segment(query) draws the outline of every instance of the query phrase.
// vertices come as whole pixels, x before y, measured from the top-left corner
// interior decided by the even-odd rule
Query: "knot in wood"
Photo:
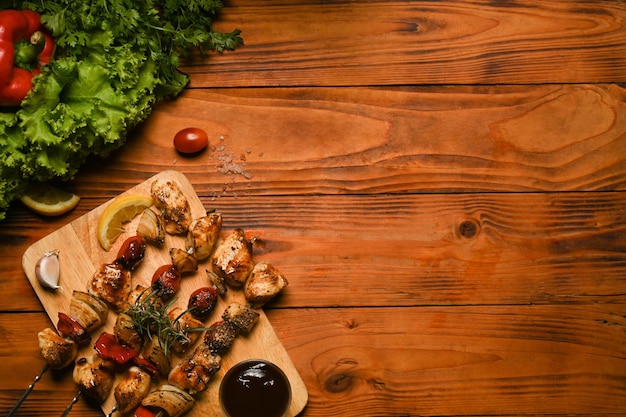
[[[348,373],[337,373],[329,376],[325,383],[325,387],[328,392],[335,393],[340,393],[349,390],[353,384],[354,376]]]
[[[459,236],[469,239],[474,238],[478,234],[479,228],[478,224],[475,220],[469,219],[460,223],[458,227],[458,232]]]

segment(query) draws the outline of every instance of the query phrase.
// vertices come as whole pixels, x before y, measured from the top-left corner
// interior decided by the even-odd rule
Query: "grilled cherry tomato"
[[[208,137],[206,132],[199,128],[193,127],[189,127],[178,132],[174,137],[173,143],[176,150],[180,153],[189,155],[198,153],[207,147],[208,143]]]
[[[193,317],[200,320],[205,320],[213,309],[217,301],[218,293],[214,287],[203,287],[194,291],[190,296],[188,302],[188,308]]]
[[[178,290],[180,286],[181,274],[179,270],[172,264],[167,264],[158,268],[153,275],[151,282],[152,287],[159,297],[165,300],[170,299]]]
[[[134,270],[143,259],[145,254],[146,245],[143,239],[139,236],[131,236],[121,246],[117,255],[117,261],[123,268],[131,271]]]

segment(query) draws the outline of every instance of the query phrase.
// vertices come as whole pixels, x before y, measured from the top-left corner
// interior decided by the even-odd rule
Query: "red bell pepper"
[[[19,106],[32,87],[32,79],[41,72],[41,67],[49,63],[54,52],[54,40],[41,24],[39,13],[28,10],[15,10],[9,9],[0,11],[0,106]],[[22,68],[19,61],[17,44],[23,41],[27,41],[34,45],[38,53],[34,65],[34,69]]]
[[[64,337],[70,338],[76,342],[80,346],[85,346],[90,343],[91,337],[87,331],[80,323],[70,316],[62,312],[58,312],[58,319],[57,328],[59,333]]]
[[[111,360],[118,364],[122,364],[126,363],[134,358],[138,355],[137,351],[130,347],[119,343],[113,334],[104,332],[97,339],[94,347],[100,356],[105,359]]]
[[[133,415],[133,417],[155,417],[155,415],[152,411],[147,408],[143,406],[139,406],[135,411]]]

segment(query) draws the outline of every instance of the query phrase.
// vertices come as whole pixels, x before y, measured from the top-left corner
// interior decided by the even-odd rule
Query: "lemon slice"
[[[47,216],[57,216],[68,212],[76,207],[80,199],[77,195],[48,184],[42,183],[32,183],[27,186],[24,192],[20,197],[20,201],[30,209],[40,214]]]
[[[121,234],[124,230],[124,224],[130,221],[137,215],[143,212],[144,209],[152,205],[152,198],[147,196],[130,194],[132,195],[123,195],[116,198],[107,206],[101,215],[99,220],[97,232],[100,245],[108,252],[115,241]]]

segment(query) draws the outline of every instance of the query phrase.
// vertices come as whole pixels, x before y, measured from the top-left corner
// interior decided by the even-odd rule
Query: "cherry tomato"
[[[201,320],[205,320],[213,309],[217,301],[218,293],[214,287],[203,287],[196,290],[190,295],[188,303],[188,308],[194,318]]]
[[[194,154],[199,152],[206,148],[208,144],[208,137],[206,132],[199,128],[191,127],[183,129],[175,134],[173,142],[174,146],[177,151],[182,154]]]
[[[144,257],[146,248],[146,244],[140,236],[131,236],[124,242],[120,248],[117,256],[117,260],[121,265],[123,267],[128,270],[134,270]]]
[[[181,274],[175,266],[171,264],[160,266],[154,273],[151,281],[153,290],[157,293],[158,296],[164,300],[169,300],[178,290],[180,286]]]

